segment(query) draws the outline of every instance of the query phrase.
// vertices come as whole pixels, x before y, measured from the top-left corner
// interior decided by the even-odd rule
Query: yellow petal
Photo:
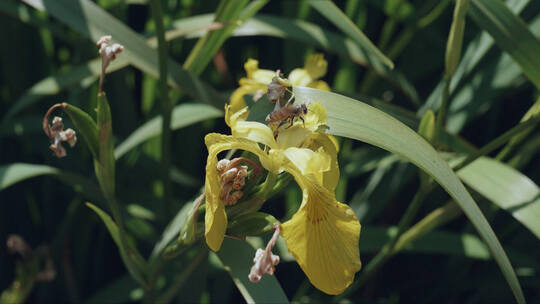
[[[330,169],[323,173],[322,182],[323,184],[329,191],[334,192],[339,180],[340,171],[337,159],[338,145],[336,139],[331,135],[322,133],[314,132],[309,138],[306,142],[305,146],[312,150],[316,150],[322,148],[330,158]]]
[[[328,154],[323,151],[315,151],[305,148],[300,148],[292,147],[285,149],[282,153],[293,163],[295,167],[299,169],[301,173],[305,175],[310,174],[320,173],[329,170],[331,165],[331,158]]]
[[[311,77],[313,79],[317,79],[325,75],[327,71],[327,67],[328,63],[327,62],[324,58],[323,54],[312,54],[307,57],[305,63],[304,67],[307,72]]]
[[[250,121],[245,121],[248,114],[248,108],[246,107],[235,112],[232,111],[232,106],[230,107],[226,106],[225,120],[227,124],[231,129],[233,136],[248,139],[268,146],[272,148],[278,147],[274,138],[273,131],[266,125],[258,122]]]
[[[296,121],[293,126],[288,128],[284,127],[280,128],[278,137],[277,138],[277,146],[281,149],[285,149],[288,147],[299,147],[303,143],[305,139],[311,135],[313,131],[303,126],[303,123],[300,121]]]
[[[218,162],[217,155],[222,151],[234,149],[239,149],[251,152],[257,155],[260,159],[264,159],[268,158],[264,152],[259,147],[257,143],[248,140],[215,133],[211,133],[205,136],[205,142],[209,152],[206,168],[205,191],[206,203],[205,226],[205,236],[208,246],[214,251],[218,251],[221,246],[227,226],[227,220],[224,205],[219,198],[221,187],[216,167]]]
[[[307,86],[314,80],[305,69],[298,68],[291,71],[291,72],[288,77],[289,80],[293,87],[294,86]]]
[[[312,131],[316,131],[320,126],[327,124],[327,112],[320,102],[312,103],[308,105],[308,111],[304,119],[304,127]]]
[[[262,90],[266,92],[267,85],[258,83],[248,79],[247,84],[242,85],[233,92],[230,98],[230,103],[232,111],[235,112],[247,106],[244,100],[244,96],[247,94],[255,94],[258,90]],[[242,83],[242,79],[240,82]]]
[[[270,70],[263,69],[259,69],[258,66],[258,61],[250,58],[244,65],[246,72],[248,78],[255,80],[258,82],[266,85],[270,83],[275,75],[275,72]]]
[[[308,87],[325,91],[330,91],[330,89],[329,85],[325,81],[319,80],[318,81],[314,81],[309,84],[308,83]]]
[[[205,228],[205,236],[208,246],[214,251],[218,251],[222,244],[227,226],[227,219],[223,202],[219,198],[221,187],[216,167],[218,162],[217,155],[221,152],[227,150],[236,149],[248,151],[258,156],[261,164],[269,166],[266,168],[272,172],[279,171],[283,163],[279,158],[284,159],[283,153],[275,153],[276,157],[269,156],[267,153],[260,149],[259,145],[255,142],[246,139],[214,133],[211,133],[205,136],[205,142],[209,153],[206,168],[205,193],[206,201]]]
[[[312,177],[303,175],[296,170],[288,168],[287,171],[293,175],[303,191],[303,201],[301,207],[291,219],[283,224],[281,233],[285,240],[289,250],[314,286],[327,294],[335,295],[343,292],[353,281],[355,273],[360,270],[361,266],[358,244],[361,227],[352,209],[346,205],[336,201],[333,193],[316,182]]]

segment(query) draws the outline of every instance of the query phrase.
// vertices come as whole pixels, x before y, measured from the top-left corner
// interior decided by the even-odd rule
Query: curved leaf
[[[470,13],[471,17],[480,27],[488,32],[493,38],[499,47],[509,54],[521,68],[523,72],[536,87],[540,89],[540,56],[540,41],[533,35],[524,21],[513,13],[504,3],[499,0],[473,0],[471,4]]]
[[[247,303],[290,303],[275,276],[265,275],[259,283],[253,283],[248,280],[248,275],[252,266],[252,262],[255,255],[255,250],[248,243],[239,241],[231,240],[226,238],[223,242],[221,248],[216,254],[223,264],[224,268],[228,271],[237,287]]]
[[[308,3],[313,7],[321,14],[355,41],[364,51],[365,54],[370,57],[370,61],[372,61],[376,64],[380,64],[384,65],[388,68],[392,69],[394,66],[393,62],[383,54],[347,16],[330,0],[320,0],[318,1],[309,1]]]
[[[25,163],[14,163],[3,166],[0,166],[0,191],[12,185],[25,180],[28,179],[44,175],[50,175],[65,183],[74,187],[78,191],[82,192],[87,196],[94,199],[102,199],[101,193],[98,186],[92,181],[80,175],[70,172],[63,171],[57,168],[44,165]]]
[[[526,227],[540,239],[540,188],[530,179],[515,169],[498,161],[486,157],[482,157],[462,169],[458,171],[458,175],[466,184],[501,208],[511,213],[513,217]]]
[[[202,104],[182,104],[174,108],[171,119],[171,129],[174,130],[208,119],[219,117],[223,115],[222,111],[219,110],[214,107]],[[115,149],[115,157],[117,159],[136,146],[149,139],[160,134],[161,134],[162,122],[161,116],[158,116],[145,123],[136,130],[123,142]]]
[[[27,179],[43,175],[55,175],[60,173],[60,170],[56,168],[48,166],[23,163],[15,163],[3,166],[0,166],[0,191],[14,184]]]
[[[499,265],[517,300],[521,303],[525,302],[519,282],[508,258],[489,224],[476,204],[457,176],[448,165],[428,143],[415,132],[394,118],[374,108],[356,100],[337,94],[304,87],[294,87],[293,92],[300,103],[321,102],[328,112],[328,119],[329,133],[362,141],[379,147],[397,154],[407,159],[419,167],[435,179],[456,201],[473,224],[489,248],[493,256]]]
[[[39,10],[44,11],[66,24],[71,28],[95,42],[104,35],[111,35],[114,42],[122,44],[125,49],[120,58],[124,57],[134,66],[155,77],[159,76],[158,57],[157,51],[149,46],[141,35],[132,30],[119,20],[114,17],[91,1],[75,0],[57,0],[53,1],[35,0],[24,0],[22,1]],[[224,104],[225,99],[210,86],[192,74],[183,69],[180,65],[169,58],[168,79],[169,84],[180,88],[187,94],[207,104]]]

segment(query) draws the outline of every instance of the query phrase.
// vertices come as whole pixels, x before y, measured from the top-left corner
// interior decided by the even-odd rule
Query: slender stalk
[[[437,146],[441,135],[440,135],[445,126],[446,117],[449,97],[450,94],[449,89],[450,85],[451,77],[447,77],[447,74],[443,79],[442,101],[438,111],[436,122],[435,131],[436,136],[435,137],[435,146]]]
[[[168,93],[167,76],[167,66],[168,60],[167,47],[167,43],[165,39],[165,33],[163,21],[163,13],[160,0],[151,0],[151,7],[152,15],[156,28],[156,34],[158,42],[159,66],[160,100],[162,116],[161,156],[161,175],[164,193],[163,198],[163,203],[161,215],[164,217],[169,213],[171,193],[171,183],[169,175],[169,170],[171,166],[171,127],[170,129],[172,109],[173,106],[169,99]]]
[[[336,298],[338,300],[353,293],[368,280],[393,256],[401,251],[408,244],[418,239],[430,231],[446,223],[462,214],[461,210],[457,204],[452,200],[440,208],[438,208],[433,211],[408,230],[405,229],[412,223],[424,198],[438,185],[433,181],[431,181],[419,189],[400,221],[396,235],[389,241],[365,267],[361,275],[355,283],[341,295]],[[511,129],[479,149],[477,153],[470,155],[453,169],[456,171],[468,165],[479,157],[487,154],[501,146],[514,136],[530,128],[532,128],[540,121],[540,117],[534,117],[517,125]]]
[[[540,120],[540,116],[538,117],[534,117],[525,121],[520,123],[498,137],[491,141],[480,149],[475,153],[471,154],[467,157],[459,164],[454,168],[454,171],[457,171],[461,169],[471,163],[478,158],[489,153],[503,145],[513,137],[518,134],[526,130],[534,128]]]
[[[208,250],[203,248],[199,252],[193,259],[190,263],[174,280],[169,288],[160,296],[156,302],[165,304],[171,302],[177,294],[185,282],[198,266],[207,256]]]
[[[415,33],[428,26],[439,17],[450,2],[450,0],[444,0],[437,2],[436,6],[432,9],[426,15],[420,19],[416,23],[405,28],[388,48],[387,55],[391,60],[395,60],[409,44],[414,37]],[[360,92],[367,93],[376,82],[379,75],[372,70],[368,70],[366,75],[362,81]],[[415,99],[409,99],[417,109],[420,105]],[[426,3],[425,10],[433,4],[431,3]]]

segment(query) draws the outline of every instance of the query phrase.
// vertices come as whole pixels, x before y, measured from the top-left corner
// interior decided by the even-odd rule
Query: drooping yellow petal
[[[306,59],[304,67],[307,72],[311,77],[313,79],[317,79],[325,75],[327,71],[327,67],[328,63],[327,62],[324,58],[324,54],[310,54]]]
[[[318,183],[309,175],[305,176],[293,168],[285,169],[292,174],[303,191],[303,201],[299,210],[290,220],[282,224],[282,234],[289,250],[314,286],[326,293],[334,295],[342,293],[353,281],[355,273],[360,270],[361,266],[358,244],[361,227],[352,209],[347,205],[337,202],[333,193]]]
[[[253,153],[258,156],[261,161],[264,160],[268,163],[272,163],[267,154],[260,149],[258,144],[250,140],[228,136],[216,133],[211,133],[205,136],[205,143],[208,149],[208,156],[206,168],[205,189],[206,204],[205,225],[205,236],[208,246],[214,251],[218,251],[221,246],[227,226],[227,219],[223,202],[218,198],[221,191],[221,186],[217,169],[217,155],[221,152],[226,150],[237,149],[248,151]]]
[[[324,172],[322,179],[323,179],[322,183],[329,191],[334,192],[335,189],[339,181],[339,177],[340,173],[337,159],[338,145],[336,139],[332,135],[321,133],[316,132],[312,133],[308,140],[306,141],[305,146],[310,149],[315,150],[322,148],[330,158],[330,169]]]

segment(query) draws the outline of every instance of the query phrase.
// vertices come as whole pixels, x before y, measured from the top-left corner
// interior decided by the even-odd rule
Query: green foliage
[[[277,302],[342,303],[487,303],[538,303],[540,218],[539,170],[540,2],[527,0],[386,1],[284,1],[36,0],[0,1],[0,31],[5,42],[0,49],[0,146],[0,243],[15,232],[28,242],[31,254],[11,254],[3,247],[0,256],[0,301],[38,303],[64,302],[83,303]],[[285,73],[303,66],[307,54],[323,52],[329,68],[323,79],[334,93],[294,86],[294,104],[321,101],[328,113],[328,131],[338,139],[340,176],[335,197],[351,206],[362,225],[359,245],[363,268],[345,293],[332,298],[312,286],[280,238],[273,252],[282,258],[273,276],[265,275],[258,285],[248,280],[256,248],[264,248],[276,222],[284,222],[297,211],[303,195],[289,175],[262,174],[246,186],[245,201],[227,209],[229,223],[221,251],[211,253],[204,242],[206,133],[231,134],[223,119],[224,106],[245,75],[244,64],[248,58],[258,59],[260,68]],[[65,125],[77,132],[78,142],[63,159],[55,159],[40,125],[43,115],[54,104]],[[106,34],[126,49],[108,66],[103,92],[97,87],[102,65],[94,42]],[[252,119],[262,122],[274,107],[264,97],[255,103],[252,95],[245,95]],[[45,269],[57,272],[53,281],[43,280]],[[234,157],[241,153],[232,151],[219,157]],[[241,156],[253,160],[253,155],[244,152]],[[43,263],[49,255],[53,264]]]

